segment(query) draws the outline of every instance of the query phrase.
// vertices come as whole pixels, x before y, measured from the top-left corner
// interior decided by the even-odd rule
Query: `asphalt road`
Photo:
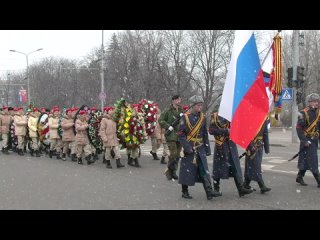
[[[33,157],[29,155],[21,156],[11,153],[7,156],[0,153],[0,209],[25,209],[36,210],[40,209],[57,210],[92,210],[119,210],[150,210],[194,210],[198,209],[217,210],[253,210],[284,209],[320,209],[319,196],[320,190],[311,174],[307,173],[305,180],[309,185],[301,186],[295,183],[297,159],[291,162],[286,161],[298,151],[298,144],[291,144],[291,132],[280,129],[274,129],[270,134],[271,154],[264,155],[263,166],[265,184],[272,189],[270,193],[260,194],[258,185],[253,181],[252,186],[258,190],[252,194],[239,198],[233,179],[222,180],[221,185],[222,196],[209,201],[206,198],[202,185],[199,183],[188,189],[194,199],[188,200],[181,198],[181,186],[175,181],[168,181],[163,174],[165,166],[154,160],[150,154],[150,140],[142,148],[142,155],[140,161],[142,168],[136,168],[129,166],[119,169],[115,168],[115,162],[112,162],[113,169],[107,169],[101,159],[92,165],[79,165],[69,160],[63,161],[49,158],[45,155],[39,158]],[[122,162],[126,164],[126,154],[122,151]],[[210,171],[212,168],[212,155],[208,159]]]

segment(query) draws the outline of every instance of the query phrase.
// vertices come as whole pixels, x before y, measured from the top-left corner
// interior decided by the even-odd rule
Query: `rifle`
[[[297,153],[290,159],[287,161],[292,161],[293,160],[297,157],[300,156],[298,155],[307,149],[309,147],[305,146],[300,150],[297,152],[299,153]]]
[[[242,157],[247,156],[247,152],[246,151],[239,156],[239,161]]]
[[[178,117],[179,118],[175,118],[177,119],[170,125],[173,127],[174,127],[179,123],[181,118],[182,118],[183,114],[184,113],[180,113]],[[165,136],[168,136],[171,132],[168,128],[165,133]]]

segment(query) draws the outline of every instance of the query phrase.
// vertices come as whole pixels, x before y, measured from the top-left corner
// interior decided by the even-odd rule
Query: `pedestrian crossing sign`
[[[292,88],[285,88],[287,89],[283,89],[281,96],[281,100],[284,101],[292,101],[293,97],[293,95]]]

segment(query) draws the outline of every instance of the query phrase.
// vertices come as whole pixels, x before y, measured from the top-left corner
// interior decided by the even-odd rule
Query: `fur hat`
[[[195,95],[190,98],[189,99],[190,107],[191,107],[199,103],[203,103],[204,102],[202,98],[203,97],[197,96],[199,95]]]

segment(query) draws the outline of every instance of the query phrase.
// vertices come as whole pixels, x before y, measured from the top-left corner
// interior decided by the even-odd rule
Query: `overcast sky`
[[[62,57],[81,60],[85,56],[95,47],[100,47],[102,42],[102,30],[0,30],[0,75],[11,70],[21,70],[26,69],[26,57],[22,54],[8,51],[11,49],[22,52],[28,53],[40,48],[43,48],[43,50],[30,54],[28,58],[29,60],[29,66],[33,63],[39,61],[44,58],[52,56],[57,57]],[[107,43],[114,32],[117,32],[121,30],[104,30],[104,43]]]

